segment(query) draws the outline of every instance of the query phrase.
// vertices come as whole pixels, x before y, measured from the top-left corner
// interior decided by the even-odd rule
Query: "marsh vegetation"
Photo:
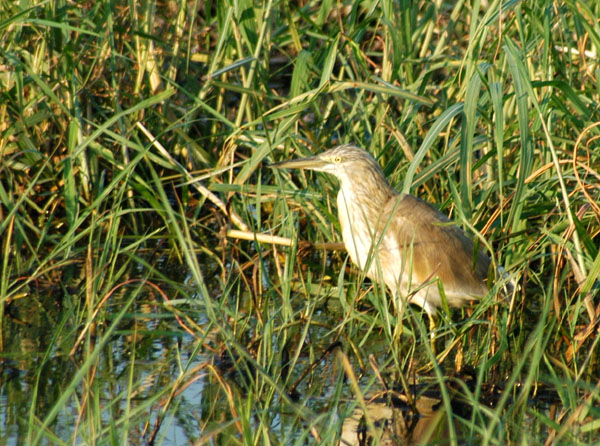
[[[346,418],[367,407],[372,396],[393,398],[383,390],[394,388],[409,398],[436,397],[441,415],[431,441],[440,444],[592,444],[600,441],[599,321],[600,135],[600,2],[573,1],[320,1],[70,1],[0,0],[0,444],[157,444],[336,445]],[[446,353],[440,362],[431,347],[427,316],[415,307],[398,317],[383,286],[365,279],[339,248],[340,234],[336,216],[336,180],[319,173],[272,171],[267,163],[308,155],[351,141],[373,153],[396,190],[409,190],[455,219],[520,286],[505,299],[493,292],[472,308],[439,310],[437,351]],[[362,423],[374,429],[373,418]]]

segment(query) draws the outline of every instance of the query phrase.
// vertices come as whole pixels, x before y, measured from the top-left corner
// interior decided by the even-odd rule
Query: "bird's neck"
[[[387,183],[382,177],[378,182],[364,181],[354,178],[341,178],[340,190],[338,196],[338,205],[341,205],[355,217],[362,216],[361,218],[369,217],[374,219],[378,219],[385,205],[396,193]],[[342,208],[338,211],[342,212]],[[376,223],[374,221],[369,223]]]
[[[369,259],[373,243],[379,239],[387,203],[391,200],[395,193],[381,176],[381,182],[370,182],[350,181],[346,177],[345,181],[341,181],[340,190],[337,197],[338,215],[344,244],[353,262],[363,269],[369,264]]]

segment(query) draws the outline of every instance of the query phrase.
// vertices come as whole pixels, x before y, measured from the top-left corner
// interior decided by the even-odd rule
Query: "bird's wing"
[[[481,295],[486,293],[485,281],[487,277],[490,260],[483,252],[475,252],[474,244],[465,234],[444,215],[427,203],[411,195],[398,195],[397,199],[389,200],[383,212],[379,224],[379,233],[385,233],[380,249],[388,249],[399,251],[404,262],[410,262],[413,281],[421,283],[436,277],[441,280],[447,293]]]

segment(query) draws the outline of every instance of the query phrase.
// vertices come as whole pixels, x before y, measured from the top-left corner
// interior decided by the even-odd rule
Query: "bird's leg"
[[[401,339],[403,328],[404,306],[401,296],[397,295],[394,289],[392,295],[392,300],[393,304],[394,314],[396,318],[396,323],[394,329],[394,339]]]
[[[434,357],[437,355],[436,343],[437,337],[437,319],[435,314],[428,313],[429,324],[430,338],[430,343],[432,352]]]

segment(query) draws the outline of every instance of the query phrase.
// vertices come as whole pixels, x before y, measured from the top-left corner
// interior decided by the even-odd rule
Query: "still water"
[[[276,297],[259,303],[250,297],[223,294],[212,296],[220,314],[210,317],[205,302],[190,289],[186,293],[168,286],[152,287],[137,281],[124,286],[96,307],[96,311],[89,320],[81,309],[81,292],[59,287],[43,288],[6,304],[3,322],[3,349],[0,365],[0,445],[13,446],[28,444],[157,444],[163,445],[202,444],[247,444],[257,437],[272,444],[452,444],[476,444],[486,433],[473,433],[473,417],[485,416],[485,407],[492,409],[502,393],[483,403],[477,412],[470,412],[467,404],[455,405],[453,393],[462,385],[449,386],[452,401],[445,404],[433,374],[412,374],[410,383],[398,387],[392,375],[379,376],[355,358],[354,350],[373,355],[380,366],[391,363],[383,335],[356,321],[365,334],[358,348],[339,328],[343,310],[339,304],[307,308],[305,300],[294,303],[299,309],[287,319]],[[560,412],[557,396],[551,401],[528,401],[528,408],[515,418],[511,414],[497,423],[508,443],[519,438],[548,439],[548,432],[541,420]],[[336,352],[348,357],[352,372],[341,367]],[[473,381],[473,376],[451,378],[455,384]],[[452,413],[452,424],[448,424],[448,408]],[[360,389],[360,395],[352,383],[353,378]]]

